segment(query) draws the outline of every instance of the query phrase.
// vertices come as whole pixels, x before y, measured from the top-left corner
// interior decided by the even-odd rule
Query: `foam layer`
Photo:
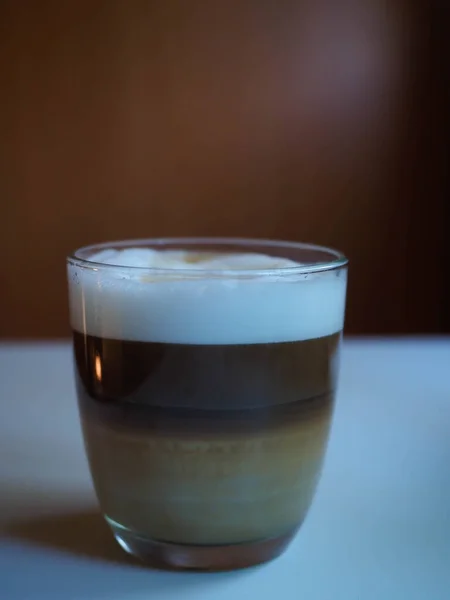
[[[330,271],[317,274],[284,274],[276,269],[298,265],[287,259],[257,254],[202,254],[185,251],[160,251],[138,248],[122,250],[105,250],[91,257],[92,261],[118,266],[117,268],[95,269],[68,265],[71,326],[78,331],[101,337],[141,341],[194,344],[244,344],[302,340],[320,337],[338,332],[343,328],[346,282],[346,271]],[[168,269],[181,269],[170,275],[130,268],[135,266]],[[223,269],[230,272],[225,279],[207,274],[206,269]],[[274,270],[271,274],[261,275],[256,270]],[[189,269],[184,277],[182,269]]]
[[[90,260],[95,262],[126,267],[140,267],[166,269],[213,270],[248,270],[275,269],[298,266],[296,262],[283,258],[254,253],[226,253],[196,252],[185,250],[158,250],[147,248],[128,248],[123,250],[107,249],[93,255]]]

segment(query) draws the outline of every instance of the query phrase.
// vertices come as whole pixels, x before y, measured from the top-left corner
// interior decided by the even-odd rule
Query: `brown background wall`
[[[25,1],[4,0],[0,5],[0,254],[1,258],[0,337],[34,337],[67,335],[64,255],[79,245],[116,238],[174,235],[242,235],[312,241],[341,248],[351,259],[347,328],[350,333],[431,332],[443,330],[446,300],[442,283],[444,218],[443,149],[448,138],[436,119],[439,110],[430,91],[434,51],[425,32],[431,15],[426,3],[338,0],[302,2],[253,0],[199,0]]]

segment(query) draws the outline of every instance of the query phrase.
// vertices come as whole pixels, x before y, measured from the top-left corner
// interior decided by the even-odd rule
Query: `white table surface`
[[[177,573],[151,570],[128,560],[113,540],[98,514],[82,445],[72,375],[71,352],[68,344],[0,344],[0,599],[92,600],[109,599],[264,600],[268,599],[355,600],[450,599],[450,339],[346,340],[335,420],[322,480],[312,509],[295,542],[281,558],[261,567],[221,574]]]

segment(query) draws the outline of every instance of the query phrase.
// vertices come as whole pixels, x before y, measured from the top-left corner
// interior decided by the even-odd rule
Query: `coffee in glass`
[[[151,562],[179,568],[220,569],[243,567],[270,560],[281,552],[297,532],[312,501],[326,449],[336,387],[339,348],[343,326],[346,285],[346,260],[339,253],[323,248],[292,243],[223,239],[167,239],[123,242],[81,249],[68,259],[69,293],[74,345],[76,381],[83,433],[91,472],[100,506],[119,543],[129,552]]]

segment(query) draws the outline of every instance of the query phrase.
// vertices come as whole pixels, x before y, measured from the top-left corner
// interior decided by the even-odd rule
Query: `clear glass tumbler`
[[[344,320],[347,271],[347,259],[335,250],[305,244],[244,239],[187,239],[130,240],[81,248],[68,258],[69,300],[74,349],[76,383],[85,445],[99,505],[118,542],[126,551],[150,563],[169,567],[213,570],[239,568],[267,561],[280,554],[298,531],[312,501],[326,449],[337,381],[339,350]]]

